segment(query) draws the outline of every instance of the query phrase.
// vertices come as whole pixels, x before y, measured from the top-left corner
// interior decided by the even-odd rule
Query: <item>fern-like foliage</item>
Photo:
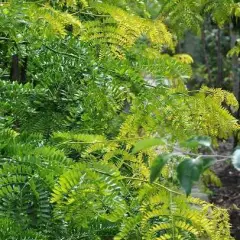
[[[180,85],[192,76],[192,71],[190,63],[192,63],[192,59],[189,55],[177,54],[172,57],[166,54],[160,54],[156,49],[150,48],[144,48],[141,56],[137,55],[140,53],[133,49],[132,54],[136,56],[136,67],[142,69],[145,79],[146,83],[151,85],[151,82],[154,82],[153,86],[158,85],[173,86]]]
[[[207,1],[203,1],[204,6],[204,10],[209,13],[209,12],[211,13],[214,20],[221,26],[226,22],[228,22],[232,13],[234,5],[234,1],[230,0],[222,0],[218,1],[206,0]]]
[[[49,93],[47,89],[43,88],[35,88],[30,84],[25,84],[24,86],[15,82],[12,83],[8,81],[1,81],[0,86],[2,93],[0,97],[1,115],[5,116],[14,115],[13,122],[18,122],[18,126],[21,130],[28,129],[28,130],[32,129],[31,132],[39,132],[43,133],[47,135],[60,126],[60,122],[63,118],[61,114],[57,110],[54,114],[52,111],[52,108],[54,104],[49,97]],[[42,110],[45,101],[51,101],[45,105],[44,112]]]
[[[239,56],[240,54],[240,43],[236,43],[238,44],[232,48],[228,53],[228,55],[227,53],[228,57]]]
[[[49,201],[51,189],[55,182],[55,177],[62,173],[68,162],[64,155],[58,151],[50,148],[40,147],[37,148],[30,144],[24,144],[19,136],[17,136],[15,132],[10,130],[4,130],[0,132],[1,139],[0,152],[1,150],[0,161],[0,212],[1,217],[6,215],[27,226],[40,226],[44,224],[48,224],[51,217],[52,208]],[[40,143],[37,140],[35,144]]]
[[[205,171],[202,176],[204,184],[207,186],[212,185],[217,187],[221,187],[222,185],[222,183],[220,179],[212,170],[209,169]]]
[[[231,239],[230,234],[230,227],[228,223],[229,219],[226,211],[218,208],[206,202],[191,197],[189,198],[182,194],[156,184],[152,186],[148,183],[149,173],[148,165],[151,160],[151,153],[148,154],[149,158],[141,154],[134,156],[127,151],[120,148],[120,143],[114,151],[111,141],[107,144],[106,141],[99,141],[96,139],[91,142],[86,142],[90,139],[87,135],[84,142],[83,135],[76,135],[76,138],[80,138],[82,142],[94,145],[87,149],[88,154],[94,154],[96,160],[100,160],[103,153],[106,152],[103,158],[103,164],[95,163],[93,159],[90,163],[78,164],[72,169],[62,175],[59,180],[53,191],[52,200],[56,204],[55,213],[57,218],[63,218],[67,221],[73,221],[79,228],[84,229],[84,224],[93,224],[91,219],[104,219],[108,221],[117,223],[114,239],[164,239],[198,239],[202,237],[217,240],[220,236],[224,239]],[[96,156],[97,149],[102,149],[100,154]],[[87,217],[88,221],[84,223],[83,215]],[[66,134],[57,134],[62,137],[67,136]],[[131,194],[126,188],[127,185],[131,190]],[[105,200],[109,203],[104,207]],[[108,144],[110,148],[106,148]],[[161,183],[165,181],[162,179]],[[131,195],[135,196],[133,199]]]
[[[160,16],[153,19],[141,0],[136,5],[131,1],[103,1],[67,0],[35,2],[14,0],[0,5],[0,34],[7,43],[4,51],[21,56],[30,55],[29,75],[32,83],[23,84],[7,81],[0,81],[0,222],[4,229],[0,234],[7,240],[11,231],[15,239],[123,239],[154,239],[158,240],[171,239],[230,239],[228,212],[194,198],[187,198],[181,191],[176,176],[176,168],[183,159],[180,155],[167,163],[155,182],[150,183],[151,167],[158,153],[172,152],[172,145],[196,135],[209,135],[215,140],[219,138],[227,138],[240,129],[238,123],[225,106],[237,109],[239,105],[233,95],[220,89],[211,89],[204,87],[196,92],[187,92],[184,80],[190,77],[192,58],[185,54],[171,56],[161,53],[167,49],[173,50],[175,43],[175,34],[180,35],[186,28],[199,31],[204,14],[211,14],[221,26],[232,13],[228,11],[221,17],[221,13],[228,3],[222,0],[222,4],[216,4],[211,1],[162,1],[157,4],[160,10]],[[152,148],[133,154],[132,149],[137,140],[153,135],[164,139],[163,144],[158,150]],[[144,6],[138,11],[130,11],[140,4]],[[95,57],[97,51],[102,58]],[[169,31],[167,25],[174,31]]]
[[[13,38],[16,42],[29,39],[29,31],[31,31],[31,40],[37,40],[40,36],[44,38],[53,38],[57,36],[63,37],[67,34],[66,27],[70,25],[73,27],[73,34],[76,35],[80,32],[81,24],[79,20],[68,13],[59,11],[53,8],[49,5],[40,6],[40,7],[33,2],[29,3],[25,1],[10,1],[10,2],[0,6],[1,16],[1,21],[6,23],[2,30],[4,31],[9,24],[13,24],[17,27],[11,32],[11,36],[6,36]],[[11,21],[6,21],[12,18],[18,19],[15,22]]]
[[[4,217],[5,218],[0,218],[0,226],[1,230],[0,234],[0,238],[6,240],[23,240],[21,239],[28,240],[47,240],[47,236],[43,236],[45,235],[37,232],[38,231],[32,230],[27,230],[25,229],[24,231],[19,223],[15,222],[11,219]]]
[[[193,60],[191,56],[187,54],[177,54],[173,56],[178,60],[183,63],[189,64],[193,63]]]
[[[130,137],[139,136],[139,130],[146,134],[155,130],[162,136],[171,135],[175,139],[185,139],[193,135],[207,135],[216,139],[218,137],[223,138],[227,138],[238,130],[239,126],[236,120],[222,104],[226,104],[235,108],[235,109],[239,107],[234,95],[220,89],[211,89],[203,87],[197,94],[190,95],[182,87],[169,92],[164,88],[155,89],[156,96],[153,89],[150,89],[152,96],[148,99],[149,103],[144,106],[136,102],[136,106],[133,106],[132,111],[135,112],[134,116],[129,116],[125,123],[122,126],[121,137],[127,136]],[[157,103],[158,108],[155,107]]]
[[[97,11],[103,14],[109,14],[109,17],[105,18],[101,21],[98,20],[86,22],[84,25],[84,30],[81,36],[81,40],[90,42],[94,45],[98,45],[102,47],[106,50],[107,49],[121,57],[123,55],[123,51],[128,49],[135,44],[135,43],[140,37],[145,36],[149,39],[152,44],[160,49],[165,46],[170,47],[172,50],[174,44],[172,38],[172,36],[163,23],[159,20],[153,21],[145,19],[135,15],[129,13],[119,8],[104,4],[99,4],[94,7],[98,10]]]
[[[201,24],[203,20],[202,15],[201,17],[200,11],[202,6],[200,1],[179,0],[181,1],[163,1],[163,5],[162,7],[161,14],[165,21],[169,22],[170,26],[179,34],[181,34],[183,30],[187,29],[185,28],[191,29],[196,32],[199,32]]]
[[[57,219],[63,219],[68,222],[72,222],[72,224],[83,231],[95,224],[100,220],[104,220],[110,223],[115,223],[115,229],[118,224],[117,222],[121,220],[127,211],[127,206],[123,197],[124,195],[124,190],[120,181],[121,177],[117,170],[106,165],[94,163],[90,164],[78,163],[72,169],[64,173],[60,178],[53,190],[51,201],[56,204],[54,212]],[[95,232],[94,234],[98,235],[99,233]]]
[[[193,198],[185,199],[181,196],[175,196],[172,198],[166,191],[161,191],[161,193],[147,197],[143,202],[141,208],[142,218],[141,227],[143,228],[143,232],[146,232],[145,239],[183,239],[198,239],[202,236],[208,237],[210,239],[217,239],[220,235],[224,239],[228,239],[230,232],[229,233],[230,226],[221,225],[221,219],[215,216],[221,212],[225,218],[223,221],[227,222],[229,217],[225,215],[225,211],[217,208],[205,202]],[[219,227],[216,227],[219,223]]]
[[[75,16],[67,12],[60,11],[47,4],[40,7],[37,4],[25,2],[25,1],[15,4],[15,1],[11,1],[7,4],[5,4],[0,8],[2,11],[2,21],[7,22],[7,18],[19,18],[24,19],[24,24],[15,23],[21,32],[21,37],[18,41],[29,39],[29,31],[31,31],[31,35],[36,39],[30,39],[31,41],[38,40],[39,36],[45,39],[50,39],[57,36],[64,37],[68,34],[67,28],[68,30],[70,25],[74,36],[79,36],[82,41],[88,42],[95,46],[100,46],[100,54],[112,53],[120,57],[123,57],[125,51],[135,44],[140,37],[146,36],[153,46],[159,49],[166,47],[173,49],[174,45],[172,35],[168,30],[166,26],[162,21],[158,20],[153,21],[149,19],[145,19],[135,15],[131,14],[125,10],[115,6],[103,3],[98,4],[94,3],[89,3],[95,12],[99,13],[99,17],[92,21],[81,21]],[[66,6],[68,8],[76,8],[81,5],[84,7],[88,6],[87,1],[59,1],[60,7]],[[15,39],[20,37],[20,32],[16,31],[15,33],[11,33],[10,37]],[[19,14],[19,9],[21,9],[21,14]]]
[[[220,26],[222,26],[227,22],[229,22],[231,17],[234,13],[234,9],[236,9],[236,3],[232,0],[221,0],[217,1],[211,0],[196,1],[182,0],[178,0],[174,1],[162,1],[162,7],[160,11],[161,16],[170,26],[179,36],[188,29],[190,29],[197,33],[199,33],[202,25],[205,14],[210,15],[215,22]]]
[[[74,9],[77,9],[79,7],[85,8],[89,6],[89,4],[87,0],[57,0],[56,3],[60,5],[62,7],[66,6],[66,7]]]

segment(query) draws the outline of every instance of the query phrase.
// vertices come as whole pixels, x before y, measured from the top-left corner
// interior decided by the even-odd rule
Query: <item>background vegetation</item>
[[[232,156],[218,155],[214,151],[219,139],[235,138],[235,146],[238,142],[239,61],[240,44],[238,40],[240,8],[238,1],[228,0],[175,1],[155,0],[136,1],[120,0],[113,1],[63,0],[37,1],[13,0],[0,2],[0,196],[0,239],[15,239],[67,239],[102,239],[106,240],[135,239],[163,240],[168,239],[231,239],[228,211],[191,196],[191,188],[196,181],[208,181],[219,186],[219,178],[208,168],[216,162],[231,159],[235,168],[240,169],[240,152],[237,148]]]

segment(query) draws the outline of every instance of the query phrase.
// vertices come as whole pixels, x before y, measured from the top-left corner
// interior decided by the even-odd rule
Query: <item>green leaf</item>
[[[140,141],[136,143],[134,148],[132,152],[132,153],[136,153],[140,151],[144,150],[151,147],[159,145],[164,144],[164,141],[162,139],[156,138],[153,138],[149,139],[145,139]]]
[[[198,181],[200,177],[201,173],[202,173],[208,168],[212,165],[215,160],[213,158],[209,158],[199,157],[201,158],[193,159],[187,159],[182,162],[178,165],[177,172],[177,176],[179,180],[181,185],[185,191],[187,195],[188,196],[191,192],[192,186],[194,181]]]
[[[212,143],[211,138],[207,136],[196,136],[194,137],[193,137],[189,139],[181,144],[182,146],[191,148],[195,148],[199,146],[201,146],[210,147]]]
[[[240,171],[240,147],[238,147],[234,152],[232,158],[232,163],[235,168],[239,171]]]
[[[156,156],[158,157],[154,160],[150,169],[150,181],[151,183],[155,181],[156,179],[160,174],[162,169],[167,162],[170,158],[171,155],[169,154],[163,154],[158,156]]]

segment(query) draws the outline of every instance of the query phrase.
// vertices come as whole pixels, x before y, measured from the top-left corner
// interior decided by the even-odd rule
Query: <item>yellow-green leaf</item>
[[[145,139],[140,141],[136,143],[132,152],[132,153],[136,153],[140,151],[144,150],[151,147],[160,145],[164,144],[164,141],[162,139],[156,138],[152,138],[150,139]]]

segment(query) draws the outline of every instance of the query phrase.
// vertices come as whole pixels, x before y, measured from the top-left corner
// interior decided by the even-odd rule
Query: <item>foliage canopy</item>
[[[192,2],[188,0],[176,1],[109,1],[65,0],[37,1],[12,0],[0,3],[0,58],[4,60],[0,64],[0,223],[2,239],[116,239],[154,239],[158,240],[173,239],[231,239],[228,212],[199,199],[184,195],[181,188],[190,196],[192,184],[201,178],[201,174],[214,162],[214,158],[198,155],[198,150],[203,147],[206,152],[212,151],[212,143],[216,144],[218,138],[227,139],[239,130],[239,125],[228,109],[238,110],[238,103],[233,94],[221,89],[212,89],[205,86],[195,92],[189,92],[185,85],[192,73],[191,66],[193,59],[188,54],[174,54],[177,41],[186,30],[199,31],[205,15],[209,13],[220,26],[230,19],[232,15],[239,16],[239,4],[227,0],[215,1],[206,0]],[[180,147],[183,152],[175,152]]]

